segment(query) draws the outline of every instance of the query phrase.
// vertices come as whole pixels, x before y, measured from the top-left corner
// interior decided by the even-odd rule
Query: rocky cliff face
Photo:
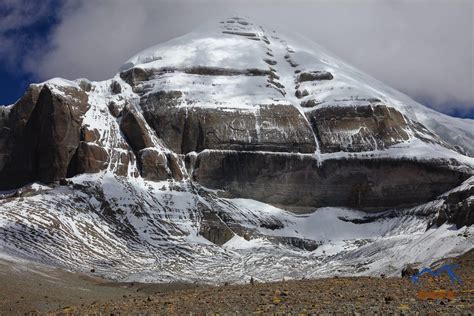
[[[292,211],[312,212],[323,207],[345,207],[377,214],[392,214],[390,210],[401,209],[416,217],[426,217],[425,227],[438,216],[437,223],[452,222],[460,227],[472,224],[472,190],[449,194],[445,200],[439,200],[440,195],[460,185],[474,174],[472,131],[474,123],[447,117],[429,110],[333,57],[317,46],[298,43],[241,18],[235,17],[146,50],[131,58],[114,78],[100,82],[55,79],[32,86],[16,104],[0,109],[0,190],[14,190],[35,181],[51,186],[95,216],[106,222],[117,236],[126,236],[141,245],[144,240],[156,247],[155,240],[170,240],[193,233],[220,247],[233,242],[238,237],[247,241],[262,238],[274,244],[280,244],[306,251],[317,249],[323,242],[308,235],[291,235],[285,229],[294,219],[283,220],[266,214],[261,205],[251,210],[238,205],[240,199],[252,199]],[[7,204],[24,197],[24,188],[2,195],[9,200],[0,206],[11,211]],[[40,192],[31,195],[48,205],[47,195]],[[172,197],[177,191],[182,194],[189,205],[183,206],[178,198]],[[3,226],[8,236],[17,234],[16,228]],[[5,213],[5,223],[19,218]],[[57,225],[61,226],[65,218],[58,218]],[[427,212],[429,203],[437,205]],[[34,202],[21,207],[32,208]],[[173,219],[173,212],[182,214]],[[13,238],[3,240],[8,245]]]

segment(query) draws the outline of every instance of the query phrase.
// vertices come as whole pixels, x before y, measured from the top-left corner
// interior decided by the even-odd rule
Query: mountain
[[[427,108],[343,62],[315,44],[302,39],[285,36],[239,17],[231,17],[138,53],[125,63],[114,78],[96,83],[83,78],[72,81],[57,78],[31,86],[14,105],[0,108],[0,250],[5,255],[84,272],[92,271],[112,279],[150,281],[242,282],[248,279],[273,280],[334,275],[397,274],[408,263],[426,264],[471,250],[474,239],[474,121],[449,117]]]

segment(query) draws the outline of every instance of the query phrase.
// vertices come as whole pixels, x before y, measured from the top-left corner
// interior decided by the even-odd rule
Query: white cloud
[[[70,6],[63,10],[61,22],[51,35],[50,50],[29,57],[28,68],[43,78],[62,76],[68,78],[87,77],[93,79],[105,79],[114,74],[122,63],[132,55],[143,48],[185,33],[212,18],[236,12],[250,17],[266,25],[298,32],[331,50],[348,62],[392,86],[416,98],[432,100],[433,106],[443,107],[450,102],[466,108],[474,108],[473,2],[468,0],[430,1],[233,1],[192,1],[176,0],[172,1],[78,0],[69,2]]]

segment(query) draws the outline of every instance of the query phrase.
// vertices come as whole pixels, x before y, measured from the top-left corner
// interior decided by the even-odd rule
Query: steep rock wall
[[[371,160],[346,159],[326,160],[320,165],[313,155],[285,154],[266,154],[247,152],[221,151],[205,151],[197,156],[192,179],[207,187],[224,190],[229,196],[250,198],[278,205],[319,207],[326,206],[342,206],[367,209],[380,209],[416,205],[430,200],[462,182],[469,176],[462,173],[446,169],[440,164],[434,162],[430,164],[404,160],[377,159]]]

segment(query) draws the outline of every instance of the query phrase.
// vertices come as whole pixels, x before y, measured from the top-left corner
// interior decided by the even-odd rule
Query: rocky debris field
[[[419,286],[407,278],[363,277],[325,278],[313,280],[294,280],[271,283],[251,283],[242,285],[202,286],[172,291],[161,291],[149,287],[147,297],[143,293],[126,295],[121,299],[82,305],[56,310],[56,312],[96,314],[162,314],[193,315],[242,314],[339,314],[386,314],[391,313],[407,315],[415,314],[466,315],[474,313],[474,250],[471,251],[455,261],[461,266],[455,271],[463,283],[452,285],[447,275],[434,278],[422,275]],[[419,299],[420,292],[432,292],[442,297],[445,292],[447,297],[440,299]],[[448,291],[454,292],[454,297],[448,297]]]

